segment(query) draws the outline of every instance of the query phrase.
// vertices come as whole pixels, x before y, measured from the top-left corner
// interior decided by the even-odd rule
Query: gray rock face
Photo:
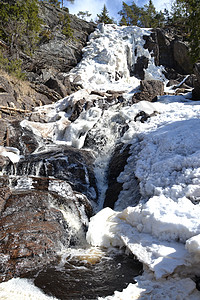
[[[140,92],[134,94],[132,98],[132,102],[135,103],[145,100],[145,101],[154,102],[157,100],[157,96],[160,96],[164,94],[164,84],[162,81],[156,80],[141,80],[140,85]]]
[[[149,60],[147,57],[143,56],[137,58],[137,61],[134,67],[134,75],[140,79],[144,80],[145,74],[144,70],[147,69]]]
[[[44,24],[39,45],[34,54],[33,58],[28,61],[24,60],[24,66],[27,72],[31,72],[35,74],[35,79],[41,81],[46,79],[43,73],[50,73],[55,76],[60,72],[67,72],[76,65],[81,60],[82,54],[81,52],[84,45],[86,44],[89,34],[95,30],[95,24],[87,22],[78,18],[74,15],[70,15],[70,27],[73,34],[72,38],[66,37],[62,32],[61,20],[61,16],[65,16],[66,10],[63,10],[44,2],[40,2],[40,16]]]
[[[26,73],[28,81],[32,82],[32,86],[41,96],[42,100],[51,102],[62,98],[74,91],[76,91],[76,87],[67,80],[63,75],[76,66],[82,57],[82,49],[85,45],[88,39],[88,35],[93,32],[96,26],[94,23],[84,21],[78,18],[74,15],[69,15],[66,9],[60,9],[41,0],[40,5],[40,17],[43,22],[42,29],[39,42],[32,56],[28,56],[22,53],[20,57],[23,63],[22,66]],[[70,19],[69,25],[72,33],[72,37],[69,37],[63,34],[62,29],[62,18],[66,19],[66,12]]]
[[[108,186],[105,197],[104,206],[105,207],[109,207],[113,209],[114,205],[118,198],[120,192],[123,188],[123,184],[118,182],[117,178],[124,169],[125,164],[126,165],[128,157],[129,157],[129,146],[126,147],[122,153],[120,152],[122,148],[122,144],[116,148],[116,149],[110,161],[108,171],[107,178],[108,176]]]
[[[182,38],[178,36],[172,32],[157,28],[152,30],[152,34],[149,36],[143,36],[146,42],[144,47],[150,51],[155,59],[156,65],[162,65],[170,69],[174,69],[177,73],[184,74],[188,74],[192,73],[192,63],[189,54],[189,48],[187,43],[182,41]],[[173,78],[168,78],[171,79]]]
[[[191,60],[189,54],[189,48],[187,43],[180,41],[176,40],[174,41],[173,42],[173,55],[175,63],[175,69],[176,69],[182,74],[188,74],[192,73],[193,70]]]

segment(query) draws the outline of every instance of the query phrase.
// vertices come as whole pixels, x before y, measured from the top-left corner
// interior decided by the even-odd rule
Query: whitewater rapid
[[[144,56],[149,59],[149,64],[145,72],[145,79],[159,79],[166,83],[162,67],[155,66],[153,58],[147,49],[143,49],[144,43],[143,35],[150,35],[150,30],[133,27],[119,27],[115,25],[100,25],[90,36],[88,44],[84,49],[82,61],[67,75],[71,81],[75,82],[84,88],[54,104],[36,108],[35,113],[45,116],[47,123],[32,122],[25,120],[21,122],[21,126],[30,130],[37,136],[47,138],[56,144],[62,144],[80,148],[84,147],[84,143],[88,132],[96,133],[100,131],[107,141],[100,151],[96,153],[96,174],[100,197],[97,209],[98,213],[91,218],[87,235],[87,240],[92,246],[125,248],[136,256],[144,265],[144,275],[135,278],[137,284],[131,284],[123,291],[107,297],[106,299],[168,299],[199,299],[200,295],[196,288],[193,278],[200,275],[200,227],[199,223],[200,209],[200,122],[199,117],[200,107],[199,102],[193,102],[189,99],[191,94],[176,96],[160,96],[158,102],[152,103],[145,101],[133,105],[128,104],[131,97],[139,88],[139,80],[132,75],[137,57]],[[117,180],[124,185],[113,210],[109,208],[102,209],[106,186],[106,166],[117,142],[130,146],[130,154],[123,172],[119,176]],[[103,112],[98,104],[82,112],[75,122],[69,121],[74,106],[77,101],[84,98],[88,103],[100,99],[91,92],[107,92],[108,90],[117,91],[123,91],[124,105],[116,103]],[[139,204],[135,206],[132,199],[132,180],[134,176],[138,178],[141,197]],[[3,294],[7,288],[15,289],[16,281],[14,279],[0,285],[0,296],[4,299],[12,299]],[[146,122],[134,121],[135,116],[141,111],[151,114],[156,111],[157,113]],[[117,128],[121,124],[126,124],[128,129],[123,136],[119,135]],[[21,282],[27,286],[30,281]],[[27,295],[24,299],[29,299]]]

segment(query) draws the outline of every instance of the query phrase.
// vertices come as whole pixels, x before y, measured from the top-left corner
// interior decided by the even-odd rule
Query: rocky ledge
[[[71,186],[66,182],[61,180],[38,177],[13,177],[13,179],[6,176],[0,176],[0,237],[1,241],[0,248],[0,282],[16,276],[19,276],[38,267],[43,267],[51,262],[52,263],[57,261],[59,252],[63,246],[67,247],[71,245],[79,244],[84,238],[84,234],[88,219],[92,212],[91,205],[85,196],[72,190]],[[61,213],[64,209],[65,214]],[[78,225],[78,232],[76,227]]]

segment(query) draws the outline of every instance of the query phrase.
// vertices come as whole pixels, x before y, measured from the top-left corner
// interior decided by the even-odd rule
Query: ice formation
[[[12,163],[16,163],[19,162],[20,158],[20,152],[17,148],[11,147],[6,147],[0,146],[0,155],[6,157],[8,157]]]

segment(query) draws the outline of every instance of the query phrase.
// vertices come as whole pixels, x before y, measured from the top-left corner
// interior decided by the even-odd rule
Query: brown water
[[[100,297],[111,295],[117,290],[120,291],[126,287],[130,283],[134,283],[134,277],[142,273],[142,264],[136,260],[133,256],[128,256],[121,252],[122,253],[104,253],[103,257],[98,257],[92,260],[84,257],[65,258],[65,263],[58,264],[57,266],[52,266],[35,273],[29,274],[29,278],[34,278],[34,284],[41,289],[47,294],[62,300],[72,299],[70,300],[93,299]]]

